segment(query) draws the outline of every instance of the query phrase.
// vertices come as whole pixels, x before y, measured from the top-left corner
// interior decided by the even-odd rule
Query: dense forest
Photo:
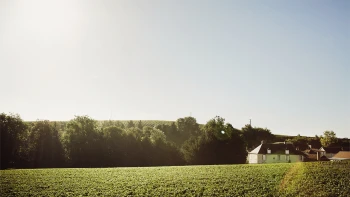
[[[0,117],[1,145],[1,164],[0,169],[13,168],[45,168],[68,167],[92,167],[151,166],[186,165],[229,164],[246,163],[247,152],[261,143],[261,139],[268,142],[281,141],[290,141],[302,149],[306,149],[310,143],[314,147],[321,146],[321,142],[334,143],[338,142],[334,132],[324,133],[331,136],[319,137],[303,137],[299,135],[295,137],[273,135],[268,128],[253,127],[249,124],[240,129],[234,128],[230,123],[226,123],[224,118],[217,116],[202,125],[198,124],[194,117],[188,117],[180,118],[175,121],[160,121],[153,124],[144,124],[148,121],[97,121],[87,116],[78,116],[67,122],[40,120],[32,122],[24,122],[19,115],[1,113]]]

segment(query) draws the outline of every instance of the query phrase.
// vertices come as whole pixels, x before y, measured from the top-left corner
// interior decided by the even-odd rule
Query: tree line
[[[240,129],[234,128],[230,123],[226,123],[224,118],[216,116],[203,125],[198,124],[194,117],[188,117],[180,118],[170,124],[159,124],[152,126],[143,125],[143,121],[128,121],[125,125],[119,121],[107,121],[99,122],[87,116],[77,116],[63,125],[56,121],[40,120],[33,122],[24,122],[19,115],[1,113],[0,118],[1,144],[0,169],[13,168],[45,168],[68,167],[106,167],[149,166],[190,165],[223,164],[234,164],[245,163],[248,151],[256,147],[263,140],[270,142],[276,141],[276,137],[266,128],[253,127],[249,124]]]

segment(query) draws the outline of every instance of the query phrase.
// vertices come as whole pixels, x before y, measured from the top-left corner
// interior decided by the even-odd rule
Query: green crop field
[[[246,164],[238,165],[203,166],[161,167],[126,168],[57,169],[34,169],[2,170],[0,181],[1,185],[0,190],[1,196],[116,196],[350,196],[350,163],[327,162],[319,163],[298,163],[251,165]]]

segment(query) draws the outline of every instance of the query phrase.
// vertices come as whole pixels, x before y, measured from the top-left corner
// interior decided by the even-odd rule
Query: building
[[[333,156],[334,157],[328,158],[332,161],[339,161],[346,160],[350,160],[350,151],[339,151],[338,153]]]
[[[315,149],[310,147],[310,148],[304,151],[303,151],[306,156],[306,159],[304,160],[309,161],[315,161],[319,160],[318,155],[319,157],[319,149]]]
[[[262,143],[257,147],[255,149],[248,153],[248,159],[250,164],[265,163],[280,163],[299,162],[304,161],[304,154],[296,149],[291,143],[281,142],[271,143],[273,144],[264,143],[264,141],[262,141]]]
[[[345,147],[322,147],[320,148],[318,154],[319,152],[318,158],[320,158],[324,156],[328,158],[329,159],[331,158],[339,152],[342,151],[349,151],[349,148]]]

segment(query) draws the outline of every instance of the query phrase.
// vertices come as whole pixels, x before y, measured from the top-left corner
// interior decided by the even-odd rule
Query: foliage
[[[182,136],[177,127],[175,122],[170,123],[172,124],[159,124],[154,127],[162,131],[163,131],[168,141],[175,144],[179,147],[183,144],[184,140],[188,140]]]
[[[334,131],[325,131],[323,136],[321,136],[321,141],[320,139],[322,146],[327,147],[335,143],[337,143],[336,133],[335,135]]]
[[[140,129],[144,128],[143,127],[142,121],[141,120],[137,123],[136,127]]]
[[[10,114],[8,115],[4,113],[1,113],[0,116],[0,156],[1,158],[0,169],[4,169],[12,167],[19,166],[22,158],[25,154],[25,150],[21,150],[21,146],[25,139],[27,134],[26,131],[27,128],[23,121],[19,116],[20,115]]]
[[[76,116],[73,120],[69,121],[67,125],[67,129],[63,137],[63,142],[66,153],[67,158],[71,166],[76,167],[99,167],[99,163],[103,158],[101,153],[103,144],[102,137],[102,133],[98,129],[96,121],[87,116]]]
[[[120,127],[121,124],[124,126],[123,128],[131,121],[134,123],[136,123],[137,121],[136,127],[138,127],[138,125],[141,121],[142,126],[141,130],[144,126],[148,126],[153,127],[157,125],[170,125],[175,122],[173,121],[156,120],[107,120],[109,121],[98,121],[99,123],[102,122],[111,122],[115,123],[120,124],[120,125],[114,125]]]
[[[125,127],[130,128],[135,127],[135,125],[133,121],[131,120],[127,122],[127,126]]]
[[[254,148],[260,144],[262,140],[266,141],[267,142],[271,141],[275,138],[274,137],[270,131],[269,129],[265,128],[253,127],[250,125],[244,125],[246,126],[242,128],[242,132],[243,136],[244,139],[247,144],[247,148],[250,150]]]
[[[308,138],[304,136],[300,136],[300,135],[299,133],[296,137],[292,138],[290,138],[287,140],[285,141],[292,142],[295,147],[302,151],[308,149]]]
[[[41,121],[23,122],[18,115],[7,115],[3,113],[0,117],[1,139],[1,169],[12,168],[39,168],[62,167],[107,167],[130,166],[150,166],[196,164],[226,164],[245,163],[248,150],[259,145],[261,140],[273,141],[274,137],[268,129],[247,125],[240,130],[233,127],[230,123],[226,123],[224,118],[217,116],[210,120],[204,125],[199,125],[194,117],[188,117],[180,118],[175,121],[154,121],[138,120],[118,121],[113,120],[103,121],[97,121],[87,116],[77,116],[68,122],[62,121]],[[299,147],[306,147],[311,144],[319,144],[320,138],[307,138],[299,135],[289,140]],[[339,146],[348,147],[349,142],[345,139],[338,141]],[[287,136],[279,136],[278,139],[285,138]]]
[[[245,163],[247,153],[245,149],[245,143],[238,130],[234,128],[229,123],[225,124],[225,120],[221,117],[217,116],[216,117],[208,121],[204,127],[204,131],[201,135],[197,137],[193,137],[186,141],[182,149],[183,154],[186,161],[190,164],[217,164],[240,163]]]
[[[27,145],[28,149],[28,157],[29,167],[36,168],[59,167],[61,167],[64,162],[64,154],[59,134],[54,125],[47,121],[37,121],[30,127]]]

